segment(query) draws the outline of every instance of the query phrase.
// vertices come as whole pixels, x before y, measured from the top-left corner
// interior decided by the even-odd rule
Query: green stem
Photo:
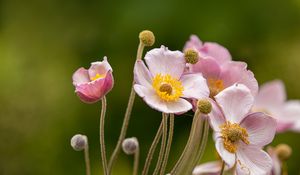
[[[222,167],[220,173],[220,175],[223,175],[224,173],[225,166],[225,162],[223,160],[222,163]]]
[[[162,167],[160,173],[160,175],[162,175],[166,172],[165,171],[168,161],[168,159],[171,148],[172,141],[173,137],[174,127],[174,114],[170,114],[170,118],[169,133],[167,145],[165,154],[163,164],[162,162]]]
[[[139,160],[140,150],[138,146],[137,149],[134,155],[134,162],[133,175],[137,175],[138,174]]]
[[[135,98],[135,92],[133,86],[135,82],[133,81],[130,95],[124,118],[120,134],[118,140],[117,144],[113,152],[109,161],[108,168],[108,173],[111,174],[111,172],[113,165],[117,158],[121,150],[121,146],[124,139],[125,139],[129,123],[132,110]],[[137,52],[137,55],[136,60],[140,60],[142,57],[143,52],[144,48],[144,44],[140,41]]]
[[[84,153],[86,168],[86,175],[90,175],[91,174],[90,170],[90,166],[89,151],[88,140],[87,138],[87,143],[85,149],[84,148]]]
[[[167,126],[168,114],[163,113],[162,115],[163,119],[163,128],[162,137],[161,146],[158,159],[153,175],[156,175],[159,171],[162,164],[163,159],[166,146],[167,136]]]
[[[163,125],[163,120],[165,119],[162,119],[162,121],[157,132],[155,137],[150,147],[145,163],[142,173],[142,175],[147,175],[148,173],[151,162],[156,148],[161,137],[162,133]]]
[[[107,106],[106,102],[106,98],[105,95],[102,99],[102,107],[100,119],[100,146],[102,162],[103,170],[105,175],[107,175],[108,174],[107,167],[106,153],[105,148],[104,131],[105,122],[106,106]]]

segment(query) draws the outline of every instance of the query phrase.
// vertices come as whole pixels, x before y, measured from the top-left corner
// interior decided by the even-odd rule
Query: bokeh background
[[[172,50],[182,50],[184,44],[191,34],[197,34],[202,40],[218,42],[229,49],[235,60],[246,61],[260,83],[275,79],[282,79],[286,84],[289,99],[300,99],[300,0],[293,0],[209,1],[154,0],[150,1],[130,0],[101,1],[97,0],[0,0],[0,139],[0,175],[47,175],[84,174],[85,170],[82,152],[74,152],[70,146],[70,138],[77,133],[86,134],[89,138],[93,174],[101,174],[98,128],[101,103],[89,105],[83,103],[75,96],[71,80],[72,73],[79,67],[88,67],[91,62],[101,60],[103,56],[108,56],[111,64],[114,69],[115,87],[108,97],[108,114],[106,122],[106,140],[108,153],[110,154],[117,140],[128,98],[132,79],[132,72],[138,41],[138,33],[144,29],[151,29],[156,35],[155,48],[165,44]],[[152,110],[137,97],[127,135],[138,137],[141,147],[142,156],[141,165],[158,127],[161,117],[159,113]],[[171,152],[170,166],[176,161],[186,141],[192,118],[188,114],[175,119],[175,137]],[[293,154],[288,163],[290,174],[299,174],[300,166],[299,133],[285,133],[277,136],[272,145],[287,143],[293,148]],[[112,174],[132,174],[132,158],[121,154]],[[213,144],[211,140],[203,161],[214,160],[215,156]]]

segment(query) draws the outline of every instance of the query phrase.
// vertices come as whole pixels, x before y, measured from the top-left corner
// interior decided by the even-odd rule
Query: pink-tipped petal
[[[231,61],[229,61],[222,65],[221,79],[224,81],[224,86],[227,87],[232,85],[236,83],[243,84],[249,88],[253,96],[256,96],[258,91],[258,83],[254,76],[253,72],[252,72],[249,70],[247,70],[247,64],[243,62]]]
[[[183,53],[179,51],[171,51],[166,48],[167,47],[161,46],[161,48],[159,48],[153,49],[146,53],[145,58],[145,60],[152,75],[154,76],[158,74],[166,75],[167,74],[171,75],[174,78],[179,79],[183,73],[186,64]]]
[[[209,95],[209,90],[206,81],[201,74],[187,74],[183,76],[182,75],[181,80],[182,84],[184,88],[183,95],[183,97],[188,98],[192,98],[196,99],[207,98]]]
[[[227,120],[234,123],[239,123],[243,120],[246,115],[250,110],[253,104],[254,99],[250,91],[245,85],[239,84],[234,84],[234,85],[227,88],[222,91],[217,95],[216,94],[215,99],[218,104],[221,108]]]
[[[199,165],[195,167],[192,174],[195,175],[219,175],[221,170],[222,165],[221,161],[212,161],[214,162],[210,162]]]
[[[272,164],[272,160],[268,154],[261,149],[261,147],[257,147],[248,145],[243,145],[245,146],[240,146],[236,154],[237,154],[237,175],[243,175],[247,174],[256,175],[266,175],[270,173],[271,172]]]
[[[76,85],[84,83],[88,83],[90,81],[88,73],[88,70],[87,70],[83,68],[79,68],[73,75],[72,77],[73,81],[73,85]]]
[[[137,60],[134,67],[134,76],[135,82],[142,85],[150,88],[151,86],[152,79],[150,78],[152,77],[148,69],[145,65],[143,61],[139,60]]]
[[[210,100],[210,101],[212,105],[212,109],[211,113],[208,114],[209,118],[210,125],[214,131],[220,131],[220,125],[224,124],[226,121],[222,112],[217,104],[212,100]]]
[[[222,64],[228,61],[230,61],[232,60],[231,56],[229,52],[226,48],[222,46],[217,43],[211,42],[205,42],[203,46],[200,51],[206,55],[210,56],[214,58],[218,61],[218,63]]]
[[[104,57],[102,62],[99,61],[91,63],[91,65],[88,71],[89,72],[89,76],[91,77],[95,77],[97,74],[101,75],[105,75],[108,71],[112,71],[112,69],[109,63],[108,62],[106,57]]]
[[[100,96],[101,98],[109,92],[113,88],[114,84],[114,79],[112,74],[112,70],[109,70],[106,75],[103,85],[101,88],[101,92],[102,91]]]
[[[241,123],[241,126],[245,128],[246,129],[249,136],[248,138],[251,145],[254,145],[262,147],[272,142],[276,132],[276,120],[273,118],[263,113],[259,112],[250,114],[246,117],[244,119]]]
[[[209,57],[209,58],[202,59],[198,61],[195,65],[189,65],[190,67],[190,71],[194,73],[202,73],[205,78],[219,79],[221,71],[221,69],[219,65],[216,60],[213,60],[215,59]]]
[[[216,143],[216,149],[221,158],[223,159],[228,166],[229,168],[233,167],[236,161],[236,159],[235,154],[228,152],[224,147],[223,139],[221,138],[217,138],[215,145]]]
[[[75,92],[83,102],[88,103],[94,103],[101,99],[102,97],[102,92],[101,88],[105,82],[105,79],[100,79],[95,81],[83,84],[78,85],[77,84]]]
[[[194,49],[199,51],[201,49],[203,45],[201,40],[195,35],[191,35],[189,41],[187,41],[184,47],[184,50],[190,49]]]

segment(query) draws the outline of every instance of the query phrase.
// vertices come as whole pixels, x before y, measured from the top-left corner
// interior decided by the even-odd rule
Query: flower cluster
[[[112,69],[106,58],[101,62],[94,62],[89,69],[80,68],[73,74],[73,84],[75,88],[75,92],[83,102],[92,103],[102,100],[102,111],[100,121],[100,136],[102,163],[105,175],[110,174],[113,165],[122,147],[126,155],[134,154],[135,158],[134,169],[134,174],[138,174],[139,145],[136,138],[125,139],[127,129],[135,94],[139,95],[150,107],[162,113],[162,121],[148,153],[142,173],[144,175],[148,174],[150,165],[157,145],[161,139],[161,146],[157,163],[153,174],[165,174],[172,141],[175,115],[181,115],[193,109],[194,113],[190,135],[184,150],[176,164],[170,170],[170,174],[193,174],[197,175],[226,173],[241,175],[247,174],[256,175],[266,175],[279,174],[285,170],[283,165],[291,153],[289,147],[279,146],[275,148],[269,148],[266,153],[263,148],[271,143],[276,133],[281,133],[287,131],[300,131],[300,101],[287,99],[283,81],[275,80],[264,84],[260,88],[253,72],[248,69],[246,62],[233,61],[230,53],[226,48],[216,43],[210,42],[203,43],[197,36],[192,35],[185,45],[182,51],[173,51],[164,46],[150,50],[143,56],[143,50],[146,46],[151,47],[156,39],[151,31],[142,31],[139,36],[140,42],[133,72],[134,76],[133,85],[118,143],[107,165],[104,141],[104,119],[106,108],[106,100],[105,96],[112,88],[114,84]],[[213,138],[219,158],[215,161],[196,166],[204,153],[210,126],[213,131]]]

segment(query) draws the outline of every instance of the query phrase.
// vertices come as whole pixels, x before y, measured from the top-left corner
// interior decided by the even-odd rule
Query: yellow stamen
[[[168,74],[164,75],[158,74],[153,78],[153,81],[152,85],[155,90],[157,94],[162,100],[167,101],[175,101],[177,100],[182,96],[184,88],[183,87],[180,81],[172,77],[172,76]]]
[[[210,97],[214,97],[216,95],[221,91],[224,89],[224,85],[223,80],[215,79],[208,79],[208,84],[210,91]]]
[[[90,78],[91,82],[92,81],[96,80],[100,78],[104,78],[105,76],[105,74],[98,74],[98,72],[95,76]]]
[[[220,125],[222,137],[223,138],[224,146],[226,150],[232,153],[235,153],[237,149],[237,145],[238,141],[242,140],[245,144],[249,144],[248,135],[247,130],[239,125],[240,124],[227,122],[221,125]]]

